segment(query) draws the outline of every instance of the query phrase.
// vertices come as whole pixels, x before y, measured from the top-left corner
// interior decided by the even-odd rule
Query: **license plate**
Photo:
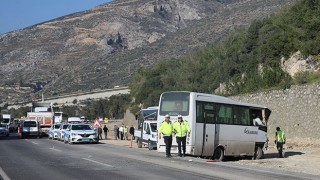
[[[89,139],[87,138],[82,138],[82,142],[89,142]]]

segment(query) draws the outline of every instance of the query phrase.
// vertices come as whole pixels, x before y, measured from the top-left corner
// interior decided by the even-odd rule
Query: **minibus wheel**
[[[256,146],[255,150],[254,159],[261,159],[262,158],[264,154],[262,148],[258,146]]]
[[[217,147],[219,148],[215,148],[217,149],[215,150],[213,155],[213,159],[217,161],[222,161],[224,157],[224,151],[222,147]]]

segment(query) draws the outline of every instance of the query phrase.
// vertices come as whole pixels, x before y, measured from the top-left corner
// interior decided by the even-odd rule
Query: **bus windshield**
[[[185,116],[189,115],[189,107],[190,93],[188,92],[169,92],[162,94],[161,99],[160,110],[159,114],[161,115],[165,115],[167,114],[175,116],[181,114],[179,115]]]

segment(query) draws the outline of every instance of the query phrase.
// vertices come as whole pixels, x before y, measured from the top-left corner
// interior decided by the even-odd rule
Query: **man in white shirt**
[[[258,116],[254,114],[253,117],[254,117],[253,121],[253,125],[256,126],[263,126],[263,124],[261,120]]]
[[[120,135],[120,140],[123,140],[124,136],[124,129],[122,125],[119,129]]]

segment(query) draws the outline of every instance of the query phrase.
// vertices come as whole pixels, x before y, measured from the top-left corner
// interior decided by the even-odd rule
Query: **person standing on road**
[[[119,139],[119,129],[117,125],[114,125],[114,130],[113,128],[114,132],[114,138],[115,140]]]
[[[132,144],[134,139],[134,128],[132,124],[129,129],[130,137],[130,148],[132,148]]]
[[[102,140],[102,128],[100,126],[98,129],[98,139],[101,140]]]
[[[124,130],[123,125],[119,128],[120,136],[120,140],[123,140],[124,132],[123,133]]]
[[[171,154],[172,138],[173,128],[172,124],[170,120],[170,116],[168,114],[166,115],[165,116],[165,120],[161,123],[159,131],[159,139],[161,139],[161,135],[163,135],[164,141],[166,145],[166,157],[172,157]]]
[[[189,125],[187,121],[183,121],[182,116],[180,115],[178,115],[178,121],[175,122],[173,126],[173,131],[176,136],[176,140],[178,145],[178,156],[183,157],[185,156],[186,148],[186,138],[187,134],[189,138],[190,134],[190,129]],[[183,155],[181,152],[181,143],[182,145],[183,151]]]
[[[131,124],[130,130],[129,128],[129,132],[131,136],[131,140],[134,140],[134,128]]]
[[[105,124],[103,128],[103,129],[105,137],[105,140],[107,140],[107,134],[109,131],[109,130]]]
[[[285,143],[286,139],[284,131],[281,130],[280,127],[278,127],[276,128],[275,139],[275,143],[277,147],[277,149],[279,153],[279,157],[282,158],[283,158],[283,146]]]
[[[124,140],[128,140],[128,129],[126,125],[123,130],[124,132]]]

